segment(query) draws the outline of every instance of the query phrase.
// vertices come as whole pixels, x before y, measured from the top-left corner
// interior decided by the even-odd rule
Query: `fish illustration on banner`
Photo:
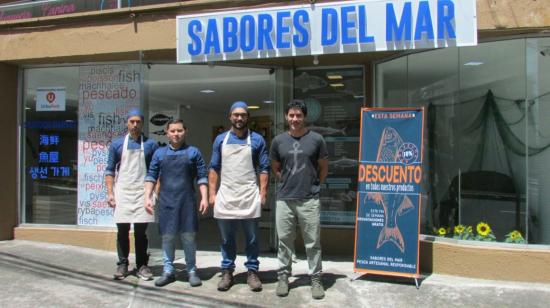
[[[401,252],[405,252],[405,244],[397,222],[397,216],[403,216],[407,211],[415,209],[410,199],[405,195],[374,193],[369,193],[365,196],[372,200],[377,204],[383,206],[385,219],[384,226],[381,231],[378,238],[377,248],[388,242],[394,243],[399,248]],[[385,127],[381,135],[377,158],[376,162],[398,162],[399,156],[399,150],[404,143],[401,137],[393,127]]]

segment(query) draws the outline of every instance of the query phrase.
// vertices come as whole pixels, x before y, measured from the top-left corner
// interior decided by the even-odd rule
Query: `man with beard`
[[[134,228],[136,264],[137,275],[144,280],[151,280],[153,276],[148,266],[148,242],[146,231],[149,222],[154,222],[154,216],[146,212],[143,206],[144,198],[144,181],[148,166],[158,145],[155,141],[144,136],[142,132],[144,118],[139,109],[132,109],[128,112],[127,119],[128,134],[113,141],[109,148],[108,161],[105,173],[105,182],[107,189],[109,206],[114,208],[114,219],[117,226],[117,247],[118,257],[117,270],[114,275],[114,279],[122,279],[128,275],[129,255],[129,231],[132,224]]]
[[[288,278],[292,270],[292,261],[294,253],[294,243],[297,225],[301,227],[309,268],[309,274],[311,278],[311,290],[313,299],[323,299],[324,293],[321,278],[322,263],[320,237],[320,203],[319,199],[320,187],[328,172],[328,153],[325,141],[321,135],[305,128],[305,119],[307,115],[307,107],[303,101],[294,100],[285,107],[285,117],[289,127],[288,131],[280,134],[273,139],[270,152],[272,169],[276,176],[281,182],[277,193],[276,210],[276,226],[278,238],[278,259],[279,263],[278,282],[276,292],[277,296],[287,296],[289,291]]]
[[[259,251],[259,245],[258,241],[259,231],[258,225],[262,206],[265,206],[268,180],[269,160],[266,144],[262,136],[249,130],[247,126],[249,114],[247,104],[239,101],[234,103],[230,109],[229,119],[232,126],[230,130],[219,135],[214,141],[209,176],[209,203],[214,205],[214,216],[217,220],[222,238],[221,250],[222,256],[221,268],[222,276],[218,286],[218,291],[226,291],[230,289],[234,280],[233,275],[237,250],[235,238],[236,229],[241,225],[246,239],[246,252],[247,260],[244,265],[248,270],[247,283],[252,291],[261,291],[262,285],[258,275],[259,263],[258,259]],[[217,189],[219,177],[221,180],[219,190]],[[257,181],[259,173],[259,187]]]

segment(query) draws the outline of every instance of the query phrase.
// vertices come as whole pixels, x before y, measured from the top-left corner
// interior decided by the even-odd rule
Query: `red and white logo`
[[[46,95],[46,99],[48,103],[52,104],[55,100],[56,96],[54,92],[48,92]]]

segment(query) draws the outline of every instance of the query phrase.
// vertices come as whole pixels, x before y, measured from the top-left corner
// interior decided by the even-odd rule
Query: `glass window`
[[[419,53],[408,56],[408,78],[408,107],[426,106],[425,117],[431,119],[425,122],[425,128],[424,145],[427,150],[423,162],[423,167],[426,173],[423,186],[426,191],[430,191],[431,199],[427,199],[428,195],[423,195],[422,204],[432,206],[423,206],[421,215],[426,227],[439,218],[442,211],[433,211],[438,206],[432,201],[439,200],[447,192],[450,181],[447,176],[450,172],[446,167],[449,161],[455,160],[458,155],[452,141],[455,136],[455,125],[453,121],[455,114],[454,109],[458,99],[459,81],[457,67],[458,48],[446,48],[427,53]],[[391,105],[395,107],[402,105]]]
[[[545,38],[511,40],[483,43],[473,47],[451,48],[423,52],[409,55],[378,64],[376,70],[377,106],[425,106],[427,123],[425,141],[427,163],[425,177],[427,202],[428,206],[422,218],[423,232],[430,233],[436,228],[445,228],[453,235],[455,225],[473,226],[472,239],[485,239],[486,229],[476,230],[480,222],[487,223],[496,241],[510,241],[514,230],[518,231],[529,243],[550,244],[550,222],[550,211],[544,200],[548,199],[544,192],[550,181],[549,171],[545,164],[549,158],[550,137],[548,123],[542,119],[548,118],[550,93],[550,38]],[[389,99],[392,93],[400,93],[406,90],[407,98]]]
[[[28,69],[24,73],[24,79],[23,148],[23,198],[24,202],[23,215],[23,223],[76,224],[77,183],[77,128],[78,106],[78,67],[63,67],[61,68],[50,68]]]
[[[398,104],[404,106],[408,105],[407,96],[407,57],[402,57],[397,59],[379,64],[376,69],[376,102],[385,106],[390,106],[393,104]]]
[[[329,173],[321,190],[321,222],[326,225],[353,225],[355,221],[357,186],[358,155],[360,122],[360,109],[363,105],[364,97],[363,67],[350,68],[297,69],[294,74],[294,99],[303,99],[308,108],[307,123],[309,129],[317,132],[324,136],[329,154]]]
[[[480,222],[486,222],[491,228],[497,240],[502,241],[509,232],[517,229],[525,236],[525,154],[519,143],[525,139],[523,126],[520,121],[523,115],[522,106],[517,104],[525,98],[525,40],[507,40],[481,44],[476,47],[461,48],[459,56],[460,88],[460,100],[456,117],[458,130],[456,142],[458,154],[453,173],[454,178],[459,177],[457,181],[461,192],[456,194],[458,198],[458,223],[475,226]]]
[[[528,234],[531,242],[550,244],[550,188],[550,168],[548,162],[550,158],[550,120],[550,73],[550,38],[542,38],[540,39],[527,39],[526,50],[527,82],[527,101],[522,110],[528,109],[527,115],[522,124],[527,132],[528,170],[527,182],[528,214]]]

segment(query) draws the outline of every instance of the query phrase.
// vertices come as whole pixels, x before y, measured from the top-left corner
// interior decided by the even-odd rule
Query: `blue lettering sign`
[[[350,33],[354,33],[356,28],[355,21],[356,14],[355,13],[355,6],[346,6],[341,8],[341,18],[342,44],[355,44],[357,41],[356,36]]]
[[[307,55],[311,55],[424,48],[430,47],[437,48],[451,46],[471,46],[477,44],[476,11],[475,0],[461,0],[460,5],[454,5],[459,0],[405,0],[401,1],[381,0],[325,2],[310,6],[288,6],[202,14],[194,16],[178,16],[178,63],[185,63]],[[46,140],[41,140],[41,146],[47,146]],[[39,125],[28,122],[26,126]]]
[[[217,23],[215,19],[209,19],[208,21],[206,34],[204,50],[204,54],[208,54],[210,53],[212,48],[214,48],[214,53],[219,55],[220,51],[219,38],[217,26]]]
[[[267,49],[272,50],[273,48],[273,43],[270,35],[273,30],[273,20],[270,14],[258,14],[258,50],[264,50],[264,42]]]
[[[49,158],[48,162],[51,163],[59,163],[59,152],[57,151],[53,151],[49,153]]]
[[[47,135],[40,135],[39,140],[39,145],[43,145],[45,146],[49,145],[49,136]]]
[[[188,34],[192,42],[192,43],[188,44],[188,53],[192,56],[196,56],[200,54],[201,53],[202,45],[201,40],[197,33],[202,31],[202,25],[200,21],[198,20],[193,20],[189,23],[188,30]]]
[[[61,168],[61,176],[63,177],[70,176],[70,169],[71,171],[70,167],[64,166],[59,168]]]
[[[438,0],[438,39],[445,39],[445,32],[447,33],[449,38],[456,39],[456,35],[453,24],[455,14],[455,10],[453,1],[445,0]]]
[[[426,33],[428,39],[432,40],[434,37],[433,25],[432,23],[430,10],[428,1],[421,1],[419,4],[419,8],[417,16],[415,31],[415,35],[414,40],[422,40],[422,33]]]
[[[293,43],[297,48],[301,48],[306,47],[309,43],[310,39],[308,31],[304,24],[309,24],[309,16],[306,10],[299,10],[295,12],[293,17],[294,23],[294,28],[296,33],[293,37]]]
[[[58,177],[60,174],[60,167],[50,167],[50,169],[52,172],[52,174],[54,177]]]
[[[406,2],[403,9],[399,23],[398,24],[393,4],[391,3],[386,4],[386,41],[401,41],[403,37],[403,33],[405,36],[405,40],[410,41],[412,36],[412,10],[410,2]]]
[[[367,31],[367,24],[366,9],[364,5],[358,6],[359,10],[359,42],[362,43],[370,43],[374,42],[374,37],[372,36],[368,36]]]
[[[322,11],[322,23],[321,42],[322,46],[327,46],[335,44],[337,42],[338,30],[337,32],[338,22],[338,13],[335,9],[331,8],[324,8]]]
[[[49,159],[49,155],[48,152],[39,152],[39,163],[48,163]]]
[[[33,167],[29,167],[29,175],[30,175],[32,179],[36,180],[37,179],[47,179],[48,177],[48,167],[43,167],[31,166]]]
[[[245,15],[241,18],[240,31],[240,44],[241,50],[245,52],[249,52],[253,50],[255,46],[255,21],[253,16],[249,15]]]
[[[49,137],[49,141],[50,145],[58,145],[60,141],[60,139],[59,135],[50,135]]]
[[[237,40],[238,40],[237,34],[238,28],[238,20],[234,17],[224,17],[223,20],[223,38],[224,52],[227,53],[235,52],[238,48],[238,44]]]
[[[290,42],[286,40],[284,40],[284,36],[288,34],[290,31],[290,27],[286,25],[287,21],[290,16],[290,12],[286,11],[280,11],[282,12],[277,12],[277,32],[276,34],[277,42],[276,44],[278,49],[290,48]]]

